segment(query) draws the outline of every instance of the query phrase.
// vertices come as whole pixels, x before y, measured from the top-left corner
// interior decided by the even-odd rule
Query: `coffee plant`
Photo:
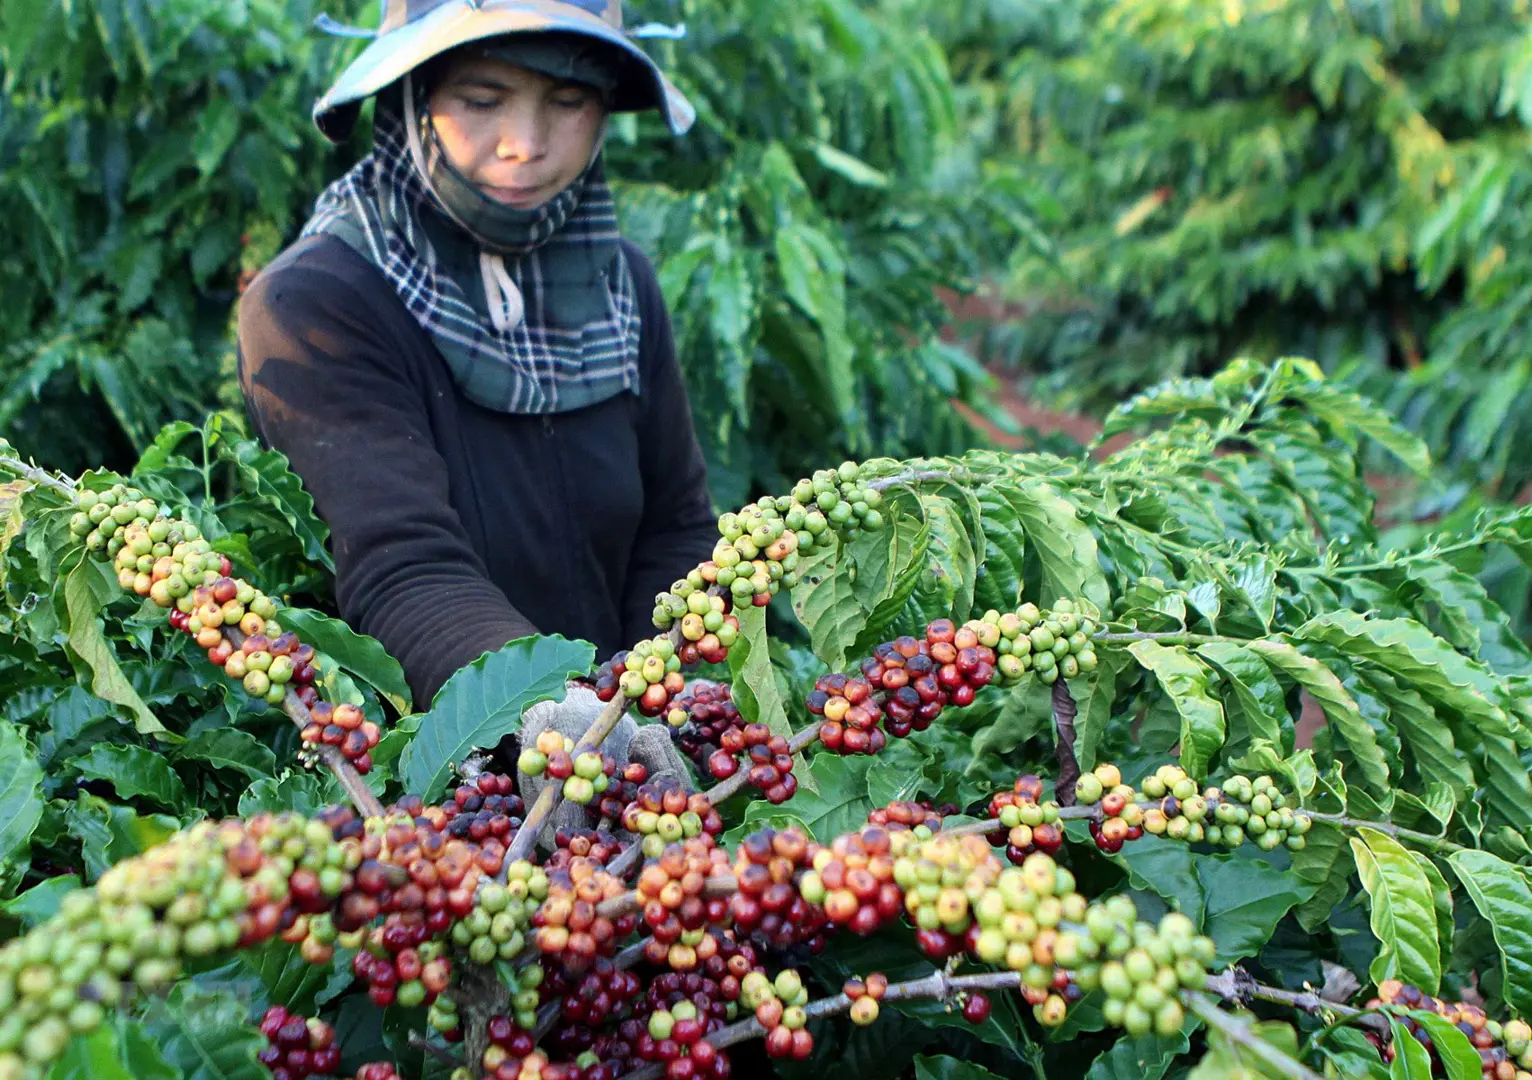
[[[1476,1077],[1532,1076],[1532,986],[1529,653],[1470,572],[1488,546],[1532,557],[1529,515],[1488,518],[1409,550],[1380,546],[1356,458],[1364,438],[1411,459],[1420,445],[1305,360],[1236,362],[1208,380],[1167,384],[1121,405],[1112,421],[1143,435],[1106,458],[992,454],[841,464],[721,517],[714,555],[655,598],[656,636],[599,663],[590,645],[550,636],[516,641],[472,663],[418,712],[376,644],[291,601],[322,555],[323,536],[283,462],[210,425],[168,429],[131,474],[64,477],[4,451],[8,694],[0,727],[0,828],[7,940],[0,947],[0,1080],[85,1077],[448,1077],[454,1080],[688,1080],[833,1067],[866,1077]],[[653,778],[602,745],[629,708],[668,729],[697,773]],[[587,679],[607,705],[579,739],[548,732],[504,756],[524,709]],[[807,649],[767,639],[766,610],[777,604],[803,623]],[[550,823],[563,803],[583,804],[584,828]],[[560,778],[523,800],[520,775]]]

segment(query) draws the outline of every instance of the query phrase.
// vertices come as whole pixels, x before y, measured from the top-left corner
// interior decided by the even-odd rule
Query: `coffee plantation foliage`
[[[1007,287],[1020,313],[991,336],[992,355],[1020,365],[1043,397],[1109,409],[1121,396],[1173,374],[1207,372],[1235,351],[1264,357],[1299,351],[1364,390],[1422,435],[1439,459],[1509,499],[1527,481],[1528,345],[1527,191],[1532,177],[1527,141],[1532,115],[1532,13],[1521,0],[1296,0],[1058,0],[1036,4],[997,2],[949,6],[930,22],[963,89],[968,124],[990,153],[1021,162],[1028,179],[1056,199],[1058,259],[1019,249]]]
[[[1155,1013],[1126,1009],[1140,960],[1082,965],[1026,1009],[1006,952],[981,934],[946,984],[927,953],[955,946],[893,919],[867,937],[829,929],[824,951],[765,959],[778,1024],[797,1000],[814,1005],[803,1063],[732,1050],[747,1072],[771,1065],[783,1077],[832,1066],[857,1077],[1474,1076],[1526,1051],[1514,1018],[1532,1011],[1527,686],[1532,657],[1472,574],[1495,548],[1532,558],[1532,517],[1488,517],[1407,550],[1380,545],[1357,456],[1366,445],[1427,468],[1422,444],[1305,361],[1239,362],[1208,378],[1166,383],[1114,410],[1109,426],[1141,437],[1108,457],[972,452],[961,457],[868,461],[823,475],[803,495],[880,491],[879,520],[827,513],[838,522],[801,560],[779,545],[769,557],[797,579],[771,601],[801,622],[808,646],[767,639],[759,609],[734,587],[736,636],[721,662],[697,672],[731,681],[740,722],[764,723],[803,755],[791,764],[798,791],[776,804],[744,791],[745,771],[715,789],[716,815],[729,851],[764,827],[828,844],[874,819],[988,834],[1005,849],[945,845],[928,856],[979,867],[1012,850],[1038,884],[1101,925],[1104,938],[1127,910],[1160,926],[1171,955],[1212,959],[1205,991],[1154,992]],[[225,851],[277,851],[254,837],[293,836],[295,860],[319,835],[260,815],[289,810],[309,818],[344,797],[330,772],[297,764],[298,727],[214,667],[104,550],[89,553],[71,489],[138,488],[155,514],[229,564],[220,572],[278,599],[301,599],[328,572],[324,526],[278,454],[258,450],[218,417],[199,427],[172,424],[125,475],[96,470],[65,482],[7,450],[4,496],[5,649],[0,655],[0,874],[5,935],[91,934],[100,904],[122,903],[124,883],[196,860],[198,824],[240,815],[248,824],[220,826]],[[33,1050],[62,1050],[53,1077],[256,1077],[339,1046],[342,1075],[448,1076],[452,1054],[526,1052],[513,1027],[476,1028],[469,1000],[496,980],[494,967],[473,973],[501,945],[447,954],[468,996],[430,1010],[379,998],[380,976],[315,924],[235,955],[215,923],[137,972],[155,992],[70,1012],[73,1040],[32,1003]],[[387,802],[412,794],[457,813],[483,785],[453,795],[454,769],[515,731],[525,706],[564,693],[564,678],[594,670],[588,644],[543,637],[488,654],[450,681],[435,701],[410,702],[398,667],[375,643],[318,612],[283,602],[275,613],[316,654],[312,682],[294,684],[330,702],[350,702],[386,731],[361,782]],[[975,655],[917,731],[897,722],[891,673],[905,656],[936,655],[953,623],[996,645]],[[888,744],[876,755],[835,753],[820,744],[837,695],[878,704],[869,716]],[[1081,634],[1043,682],[1044,623]],[[1306,703],[1325,716],[1312,745],[1299,748],[1296,724]],[[520,988],[515,1009],[535,1024],[528,971],[500,964]],[[835,996],[886,978],[891,988],[869,1008]],[[1054,850],[1069,874],[1042,886],[1038,853]],[[802,880],[808,925],[827,879]],[[434,1034],[457,1016],[470,1028],[466,1045]],[[114,1001],[114,983],[56,956]],[[283,1034],[287,1013],[315,1017],[308,1034]],[[525,767],[562,770],[554,745]],[[882,680],[872,699],[850,685],[857,677]],[[304,904],[326,903],[292,878]]]
[[[945,313],[933,289],[963,286],[1036,230],[1012,173],[948,167],[959,138],[953,86],[942,51],[911,17],[895,17],[847,0],[818,0],[807,7],[740,0],[703,4],[648,0],[628,6],[632,23],[685,24],[684,40],[645,39],[699,106],[699,125],[681,141],[629,116],[615,123],[608,151],[625,229],[656,258],[720,502],[738,505],[755,486],[780,486],[823,459],[951,452],[973,443],[974,431],[945,404],[953,396],[986,410],[990,378],[937,335]],[[1,272],[13,314],[0,334],[0,433],[27,452],[74,471],[105,462],[126,468],[167,420],[199,420],[212,406],[238,407],[230,333],[239,282],[295,236],[320,189],[366,150],[366,124],[347,147],[327,148],[307,119],[310,105],[359,44],[310,29],[318,13],[370,27],[378,16],[372,0],[90,1],[59,5],[7,0],[0,7],[0,49],[11,106],[0,123],[5,175],[0,205],[16,239]]]

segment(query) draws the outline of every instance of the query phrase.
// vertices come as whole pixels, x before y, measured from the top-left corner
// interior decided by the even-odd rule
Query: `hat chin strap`
[[[481,248],[479,255],[479,266],[491,324],[497,332],[504,333],[520,326],[525,316],[525,303],[523,295],[505,265],[504,256]],[[420,127],[416,111],[412,73],[404,75],[403,90],[407,142],[415,165],[424,183],[430,185],[430,171],[420,136]],[[586,168],[590,169],[602,151],[608,130],[608,114],[603,113],[600,130],[597,135]],[[442,200],[438,199],[448,214],[470,236],[474,235],[472,229],[455,214]]]

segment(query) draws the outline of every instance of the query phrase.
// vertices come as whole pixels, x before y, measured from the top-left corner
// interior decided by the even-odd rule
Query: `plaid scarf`
[[[410,148],[401,90],[379,95],[375,113],[374,150],[323,193],[301,235],[334,234],[380,269],[415,319],[432,338],[465,396],[483,407],[511,414],[569,412],[638,388],[640,317],[632,274],[620,247],[614,202],[598,156],[583,175],[550,202],[533,211],[515,211],[472,193],[485,204],[468,227],[446,205],[435,181],[422,176]],[[515,285],[502,296],[493,296],[492,266]],[[503,302],[510,312],[492,312],[490,305]],[[448,168],[447,181],[467,185]],[[422,114],[420,131],[430,127]]]

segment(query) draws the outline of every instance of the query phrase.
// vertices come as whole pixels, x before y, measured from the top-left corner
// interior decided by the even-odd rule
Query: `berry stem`
[[[1251,1023],[1226,1013],[1205,994],[1187,993],[1182,995],[1188,1007],[1207,1025],[1281,1075],[1298,1080],[1321,1080],[1320,1076],[1251,1031]]]
[[[543,788],[512,841],[497,880],[503,883],[508,869],[512,863],[527,859],[532,855],[540,835],[563,800],[562,784],[548,782]],[[571,757],[596,750],[622,719],[631,700],[620,691],[606,704],[579,741]]]
[[[1241,968],[1233,967],[1220,974],[1208,976],[1205,990],[1218,996],[1227,1002],[1243,1006],[1253,999],[1284,1005],[1312,1014],[1328,1011],[1347,1018],[1363,1015],[1363,1011],[1346,1005],[1330,1001],[1311,991],[1291,991],[1259,983]]]
[[[1020,988],[1020,974],[1013,972],[996,972],[953,977],[938,969],[929,976],[888,986],[882,997],[882,1002],[930,998],[944,999],[962,990],[999,990]],[[752,1017],[738,1022],[713,1033],[705,1040],[720,1049],[767,1034],[767,1029]],[[843,994],[837,994],[811,1003],[803,1008],[809,1019],[831,1016],[849,1011],[853,1002]],[[655,1080],[664,1075],[666,1065],[656,1062],[626,1074],[620,1080]]]
[[[361,776],[336,746],[320,743],[315,748],[326,766],[338,781],[353,805],[364,818],[381,818],[385,811],[380,801],[370,790]],[[283,696],[282,709],[301,731],[312,722],[311,713],[290,687]],[[222,627],[223,636],[235,650],[240,649],[246,636],[234,626]]]
[[[748,771],[742,768],[732,776],[716,785],[705,793],[710,803],[716,805],[724,801],[745,786],[748,778]],[[789,752],[796,755],[819,739],[819,726],[811,725],[799,731],[788,740]]]
[[[430,1043],[422,1033],[413,1030],[408,1033],[408,1043],[410,1047],[429,1055],[439,1062],[450,1067],[456,1067],[461,1063],[442,1048]]]
[[[67,478],[56,477],[42,469],[21,461],[18,456],[0,455],[0,470],[19,476],[37,485],[50,488],[71,499],[75,496],[76,485]]]
[[[1220,643],[1244,644],[1257,639],[1218,635],[1198,634],[1178,631],[1172,632],[1156,632],[1134,631],[1119,633],[1099,633],[1092,636],[1090,640],[1094,642],[1113,644],[1125,644],[1140,641],[1152,641],[1168,644],[1197,644]]]
[[[1309,816],[1317,824],[1322,823],[1350,829],[1369,828],[1396,838],[1418,844],[1432,851],[1446,853],[1469,850],[1464,846],[1440,837],[1400,827],[1389,822],[1384,822],[1356,819],[1347,816],[1309,812]]]
[[[1056,753],[1059,769],[1055,790],[1056,799],[1061,807],[1073,806],[1076,800],[1075,785],[1080,776],[1080,769],[1074,750],[1076,736],[1075,725],[1077,706],[1068,688],[1066,678],[1060,677],[1052,685],[1052,713],[1057,736]]]

